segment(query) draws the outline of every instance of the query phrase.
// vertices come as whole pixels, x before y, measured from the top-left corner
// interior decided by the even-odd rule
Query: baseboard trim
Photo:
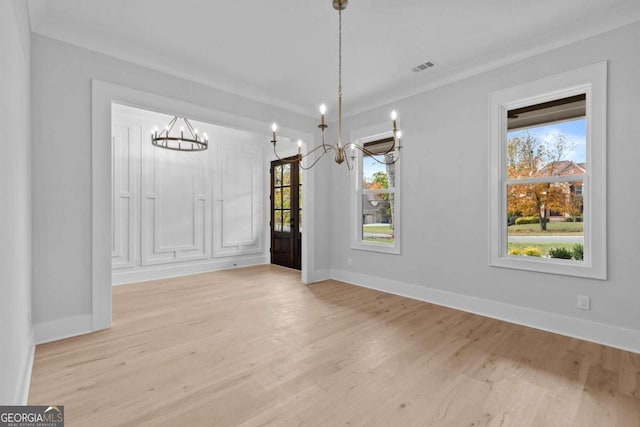
[[[86,314],[59,319],[45,322],[41,322],[34,324],[34,340],[35,344],[41,344],[93,332],[92,323],[92,318],[91,314]]]
[[[176,277],[203,273],[228,269],[260,265],[269,263],[267,256],[263,255],[246,257],[228,257],[223,259],[210,261],[203,263],[180,265],[173,265],[151,266],[133,271],[129,271],[125,269],[119,270],[114,270],[112,274],[112,284],[117,285]]]
[[[640,353],[640,331],[615,326],[532,309],[450,292],[418,285],[340,270],[331,270],[331,277],[336,280],[359,286],[452,308],[525,326],[547,331],[636,353]]]
[[[33,365],[35,352],[35,344],[30,344],[27,355],[20,370],[20,381],[17,388],[14,400],[16,405],[27,405],[28,399]],[[30,337],[33,338],[33,333]]]
[[[313,272],[312,279],[308,284],[316,283],[322,281],[326,280],[331,279],[331,270],[327,269],[319,269],[321,270],[316,270]]]

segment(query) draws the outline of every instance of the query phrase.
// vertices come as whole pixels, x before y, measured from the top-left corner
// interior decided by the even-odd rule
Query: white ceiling
[[[29,0],[31,25],[34,32],[308,115],[316,117],[318,104],[324,102],[335,111],[337,87],[337,36],[338,14],[327,0]],[[352,114],[568,43],[640,20],[640,0],[404,0],[398,1],[352,0],[343,15],[343,89],[346,114]],[[437,66],[419,73],[411,72],[412,67],[430,60]]]

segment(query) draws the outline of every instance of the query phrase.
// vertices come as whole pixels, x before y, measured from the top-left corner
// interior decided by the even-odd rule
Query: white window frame
[[[606,61],[494,92],[490,96],[490,121],[489,194],[490,198],[489,227],[489,262],[490,266],[607,280],[606,258],[606,133],[607,65]],[[506,173],[507,111],[574,95],[586,93],[586,158],[587,168],[583,182],[584,220],[584,258],[582,262],[566,260],[507,255],[507,177]],[[558,181],[564,180],[558,176]]]
[[[395,186],[392,191],[394,203],[394,244],[368,242],[362,239],[362,203],[363,189],[362,185],[363,165],[363,155],[359,150],[355,150],[355,157],[353,168],[351,172],[351,181],[352,229],[351,248],[361,250],[393,254],[400,254],[401,211],[400,207],[401,169],[402,158],[395,164]],[[364,136],[354,138],[354,135],[362,135],[366,130],[352,133],[352,141],[361,146],[367,143],[388,138],[393,136],[392,131],[373,134],[369,133]],[[351,149],[347,148],[346,152],[350,154]]]

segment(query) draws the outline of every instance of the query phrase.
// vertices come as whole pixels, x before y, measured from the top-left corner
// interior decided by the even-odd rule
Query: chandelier
[[[272,124],[272,142],[275,156],[278,160],[288,162],[299,162],[301,168],[306,170],[310,169],[326,154],[332,151],[335,155],[334,159],[337,164],[345,163],[350,171],[355,161],[357,150],[370,157],[379,163],[386,165],[395,164],[399,159],[401,144],[401,132],[397,127],[397,114],[395,110],[391,112],[393,142],[385,152],[373,152],[369,150],[365,146],[350,142],[345,145],[342,138],[342,12],[348,6],[348,0],[333,0],[333,7],[338,11],[339,19],[338,33],[339,37],[338,58],[338,125],[337,142],[330,144],[325,143],[325,132],[328,126],[325,122],[326,104],[320,104],[320,127],[322,144],[303,155],[301,152],[302,140],[297,140],[298,154],[293,160],[283,159],[277,154],[277,138],[276,133],[278,128],[276,123]],[[317,151],[321,153],[308,167],[303,166],[301,160],[311,155]],[[351,149],[348,156],[345,151],[347,147]]]
[[[202,137],[198,134],[198,130],[193,127],[187,118],[176,116],[159,132],[157,126],[151,133],[151,141],[154,146],[170,150],[187,152],[192,151],[205,151],[208,147],[208,137],[205,132]],[[179,133],[175,131],[176,125],[180,119],[183,125],[180,129]],[[186,135],[185,132],[185,125],[186,127]]]

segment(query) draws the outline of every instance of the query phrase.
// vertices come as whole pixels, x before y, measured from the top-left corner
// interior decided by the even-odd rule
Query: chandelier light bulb
[[[396,137],[397,139],[401,139],[402,135],[402,131],[399,131],[399,129],[396,133]]]
[[[326,112],[326,106],[324,103],[320,105],[319,109],[321,114],[324,115]]]
[[[299,149],[302,145],[302,141],[300,139],[297,141],[297,145]]]
[[[194,134],[198,134],[198,129],[194,129]]]
[[[391,118],[392,120],[396,120],[398,116],[397,112],[394,109],[391,113]]]
[[[272,132],[276,132],[278,128],[277,124],[274,122],[271,127],[272,131]]]

